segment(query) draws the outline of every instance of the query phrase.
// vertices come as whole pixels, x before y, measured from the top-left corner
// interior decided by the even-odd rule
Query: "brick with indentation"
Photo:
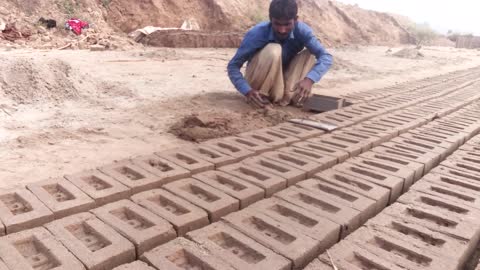
[[[255,202],[264,198],[265,197],[265,193],[263,189],[247,182],[247,181],[221,171],[208,171],[202,173],[193,175],[192,177],[202,182],[222,191],[238,200],[240,204],[240,210]]]
[[[403,184],[402,188],[405,193],[413,183],[415,178],[415,171],[407,167],[400,166],[396,163],[391,162],[384,160],[380,160],[376,159],[374,160],[366,158],[361,157],[357,157],[347,161],[348,164],[351,164],[368,169],[376,173],[382,173],[391,175],[403,179]]]
[[[471,144],[467,143],[463,145],[454,153],[457,155],[467,155],[465,156],[474,155],[480,157],[480,146],[473,144]]]
[[[271,147],[271,149],[274,149],[288,145],[287,141],[277,136],[273,136],[260,130],[254,130],[256,131],[251,131],[239,134],[238,137],[246,139],[250,141],[261,143],[265,144]],[[294,138],[297,140],[292,141],[291,143],[298,141],[298,138]]]
[[[178,165],[173,162],[155,155],[145,155],[147,156],[142,156],[132,159],[132,163],[151,173],[156,176],[160,179],[162,185],[173,181],[187,177],[191,175],[190,171]]]
[[[199,145],[185,150],[193,155],[198,157],[215,165],[215,169],[216,168],[227,165],[232,164],[241,160],[243,156],[236,157],[225,153],[223,153],[208,145],[204,144]]]
[[[392,203],[402,194],[403,188],[404,179],[402,178],[367,168],[351,163],[344,163],[333,167],[334,170],[360,179],[363,179],[369,182],[388,189],[390,191],[389,198],[389,203]]]
[[[453,260],[459,261],[460,265],[463,265],[472,253],[474,251],[476,243],[471,240],[466,241],[441,233],[433,231],[423,226],[413,223],[411,223],[400,218],[380,214],[367,222],[366,227],[373,228],[384,232],[397,238],[403,239],[413,245],[433,252],[442,257],[447,257]]]
[[[221,217],[239,209],[239,201],[223,192],[208,185],[198,180],[191,178],[184,179],[165,185],[164,188],[174,194],[207,211],[210,221],[213,222],[218,221]]]
[[[316,174],[314,179],[322,183],[326,183],[352,191],[356,193],[364,196],[371,199],[375,202],[375,212],[380,212],[387,206],[389,202],[390,190],[367,181],[361,178],[338,172],[332,169],[321,172],[322,173]]]
[[[439,164],[440,155],[434,154],[407,146],[402,145],[393,143],[385,143],[378,147],[373,148],[371,152],[388,155],[406,160],[412,161],[423,164],[423,168],[422,175],[426,174],[434,167]]]
[[[420,121],[409,121],[403,120],[389,116],[384,117],[372,119],[372,122],[377,125],[383,126],[390,129],[397,131],[400,135],[410,130],[419,126],[423,123],[424,120]]]
[[[335,157],[337,160],[336,164],[337,163],[344,162],[345,160],[349,158],[349,153],[345,151],[331,147],[321,144],[315,143],[310,141],[306,141],[304,142],[296,143],[291,146],[293,147],[302,149],[307,150],[318,155],[325,155]]]
[[[249,157],[259,153],[269,151],[274,148],[261,141],[255,141],[239,137],[232,137],[234,136],[213,140],[208,141],[202,144],[208,146],[218,151],[229,155],[234,157],[243,158]]]
[[[445,257],[434,253],[424,247],[427,245],[418,246],[409,241],[405,241],[405,237],[399,238],[393,236],[372,228],[361,228],[347,238],[349,243],[354,243],[372,253],[376,254],[384,259],[401,267],[408,269],[427,269],[431,270],[444,269],[460,269],[459,261],[445,259]]]
[[[129,197],[131,193],[130,189],[113,178],[97,170],[88,171],[72,175],[65,176],[65,178],[88,195],[90,197],[95,200],[95,204],[98,206],[115,201]]]
[[[266,197],[270,197],[275,193],[286,188],[287,184],[287,180],[284,178],[277,175],[272,174],[261,169],[243,164],[234,164],[228,166],[222,167],[220,170],[224,172],[235,176],[245,180],[250,183],[264,189]]]
[[[131,193],[136,193],[154,188],[158,188],[164,184],[164,180],[162,178],[155,175],[128,160],[124,160],[116,163],[99,168],[100,171],[112,177],[124,185],[131,189]]]
[[[445,120],[440,119],[435,121],[435,125],[437,125],[440,127],[444,127],[455,130],[467,133],[468,134],[477,134],[480,130],[480,126],[476,125],[468,125],[451,121]]]
[[[461,171],[457,171],[459,174],[456,175],[447,173],[445,174],[431,173],[427,175],[422,179],[440,185],[450,187],[454,189],[459,189],[464,190],[470,194],[478,194],[480,197],[480,176],[465,174]],[[472,177],[477,179],[479,180],[472,180]]]
[[[27,188],[41,201],[53,212],[55,219],[61,218],[65,216],[89,210],[96,206],[93,199],[83,192],[77,187],[65,179],[61,178],[57,178],[55,179],[50,179],[34,183],[28,184]]]
[[[95,209],[91,211],[98,218],[113,228],[135,245],[136,253],[138,257],[145,252],[152,249],[157,246],[165,243],[175,238],[176,237],[176,233],[172,225],[165,220],[129,200],[122,200]]]
[[[431,128],[427,126],[427,127],[418,128],[411,131],[409,132],[414,134],[431,136],[431,137],[440,139],[449,142],[454,143],[455,147],[457,147],[463,144],[467,138],[467,134],[462,132],[449,131],[443,130],[438,130],[435,128]]]
[[[294,228],[298,229],[300,232],[321,242],[320,251],[322,252],[340,240],[341,226],[338,224],[314,213],[298,206],[277,198],[271,198],[256,203],[249,208],[251,210],[260,212],[282,223],[283,224],[290,225]]]
[[[120,265],[131,262],[135,260],[135,248],[130,242],[110,227],[89,213],[81,213],[51,222],[45,226],[55,237],[59,241],[71,252],[90,270],[111,269]]]
[[[404,270],[404,268],[396,265],[379,254],[373,253],[358,245],[349,241],[343,241],[330,248],[328,254],[324,253],[318,257],[321,267],[329,266],[326,268],[318,268],[321,270],[334,270],[332,263],[340,270],[364,270],[368,269],[395,270]],[[319,270],[316,268],[310,268],[313,270]]]
[[[310,179],[297,184],[300,187],[311,191],[323,199],[327,197],[335,201],[351,208],[359,211],[361,218],[360,223],[363,223],[370,218],[377,214],[375,201],[366,197],[356,193],[344,188],[324,182],[319,181],[314,179]]]
[[[202,229],[188,233],[188,238],[197,243],[217,257],[222,259],[236,269],[254,269],[261,270],[265,269],[280,270],[284,270],[291,269],[291,262],[284,257],[261,245],[237,230],[227,225],[223,222],[217,222]]]
[[[166,159],[188,170],[193,174],[198,173],[205,171],[214,169],[214,164],[209,162],[186,151],[182,149],[175,149],[154,153],[158,156],[164,159]]]
[[[172,223],[178,235],[183,236],[188,232],[200,228],[209,224],[208,214],[202,209],[192,204],[187,201],[164,190],[157,189],[137,194],[131,197],[134,202]]]
[[[435,181],[439,181],[439,179],[435,179],[435,176],[434,176],[430,178],[425,178],[413,186],[412,185],[412,189],[417,191],[422,192],[433,195],[438,197],[443,198],[478,209],[480,209],[480,193],[467,188],[463,188],[460,186],[443,182],[436,183]]]
[[[361,215],[359,211],[339,203],[327,197],[320,197],[315,193],[305,189],[296,187],[291,187],[274,195],[274,196],[313,212],[316,214],[326,218],[342,226],[341,236],[344,237],[360,226]]]
[[[372,142],[372,147],[378,146],[379,145],[390,140],[394,135],[376,130],[370,129],[368,129],[355,125],[348,128],[342,130],[345,134],[349,135],[350,134],[356,134],[356,136],[359,136],[375,138]]]
[[[3,223],[1,235],[8,234],[40,226],[52,220],[53,220],[53,214],[50,209],[46,206],[28,190],[21,188],[16,189],[12,189],[0,191],[0,219]]]
[[[454,169],[457,169],[462,171],[469,172],[475,174],[480,174],[480,168],[479,164],[473,162],[469,162],[464,160],[458,160],[451,158],[444,160],[440,165]]]
[[[370,120],[370,121],[363,122],[352,126],[348,128],[354,130],[358,130],[361,132],[366,132],[364,133],[375,135],[375,134],[382,135],[381,137],[391,139],[399,135],[399,129],[394,128],[390,127],[386,127],[382,125],[375,123]]]
[[[331,167],[336,164],[337,164],[338,160],[336,157],[324,154],[320,152],[314,151],[310,149],[304,149],[296,147],[284,147],[277,150],[280,152],[285,153],[289,155],[294,155],[302,158],[303,161],[312,161],[320,165],[319,170],[324,170]],[[310,171],[307,176],[312,174]]]
[[[323,124],[336,126],[337,128],[341,128],[349,126],[355,124],[355,123],[344,118],[336,116],[332,116],[332,115],[327,113],[324,113],[313,116],[308,117],[317,122],[319,122],[319,124]]]
[[[373,151],[369,151],[358,156],[364,158],[374,161],[378,161],[386,165],[394,167],[402,168],[407,168],[414,171],[413,182],[415,182],[423,177],[424,167],[425,167],[423,163],[416,162],[402,157],[398,157],[393,155],[375,152]],[[394,175],[403,176],[399,172]],[[402,174],[405,175],[407,174]]]
[[[304,125],[297,124],[286,122],[272,127],[273,130],[276,130],[296,137],[302,139],[306,139],[319,136],[325,133],[324,131],[316,128],[311,127]]]
[[[1,257],[0,269],[4,270],[11,269],[22,269],[41,270],[45,269],[66,270],[84,270],[85,268],[80,261],[75,258],[63,245],[55,240],[54,236],[49,233],[45,228],[40,227],[34,229],[18,232],[1,238],[0,245],[0,259]]]
[[[408,205],[416,205],[421,207],[424,209],[439,210],[443,211],[447,213],[451,216],[456,216],[465,220],[469,220],[473,222],[480,216],[480,211],[476,209],[454,200],[445,198],[444,196],[433,195],[413,190],[401,196],[398,200],[398,202]]]
[[[122,265],[115,268],[112,270],[155,270],[155,268],[151,267],[147,264],[145,262],[139,261],[135,261],[135,262],[127,264]]]
[[[458,151],[453,155],[451,156],[447,159],[452,159],[452,160],[464,162],[466,163],[480,165],[480,153],[473,151],[474,152]]]
[[[362,139],[339,133],[335,133],[331,134],[327,134],[317,138],[309,139],[309,141],[318,144],[327,146],[327,147],[339,149],[343,151],[348,152],[350,157],[356,156],[363,152],[368,150],[372,147],[372,143],[369,141],[363,141]]]
[[[366,143],[370,143],[371,145],[369,148],[380,145],[385,140],[375,135],[367,134],[359,132],[358,132],[354,129],[343,129],[339,131],[335,131],[334,134],[348,136],[363,141],[366,145]]]
[[[293,185],[301,180],[305,180],[307,176],[307,172],[303,170],[296,168],[285,162],[280,162],[270,158],[266,158],[265,156],[259,156],[244,160],[242,163],[253,168],[256,168],[262,171],[270,173],[277,176],[285,178],[287,181],[287,186]]]
[[[294,150],[287,153],[281,150],[277,151],[273,151],[262,154],[260,157],[270,159],[279,163],[284,163],[291,167],[298,169],[302,171],[306,172],[306,178],[320,171],[324,170],[328,166],[324,163],[318,163],[311,159],[308,159],[301,155],[297,155],[295,152],[295,148],[289,148]],[[330,161],[334,158],[330,157]]]
[[[302,139],[287,132],[281,131],[273,127],[270,127],[261,129],[255,131],[256,134],[262,134],[267,135],[277,140],[281,140],[285,142],[288,146],[289,145],[293,143],[301,141]]]
[[[300,269],[306,265],[318,255],[320,247],[320,242],[301,233],[290,225],[283,224],[261,213],[250,211],[247,208],[224,217],[225,221],[232,226],[258,242],[292,261],[293,269]]]
[[[332,270],[333,268],[330,264],[319,260],[320,259],[316,258],[314,260],[307,265],[304,269],[305,270]],[[338,268],[339,266],[338,267],[337,265],[337,270],[344,270],[344,268]],[[358,269],[354,269],[348,268],[351,270],[356,270]]]
[[[395,203],[384,210],[381,214],[383,214],[400,218],[407,222],[420,225],[436,232],[444,233],[463,240],[479,239],[480,235],[478,228],[477,222],[473,223],[467,220],[461,218],[455,215],[451,215],[448,211],[444,211],[440,209],[425,209],[424,207],[416,205],[407,205],[399,203]]]
[[[145,253],[141,258],[141,260],[146,262],[158,269],[178,270],[193,269],[224,270],[235,270],[221,259],[215,256],[197,244],[184,238],[178,238],[176,239]]]
[[[402,134],[401,137],[407,139],[413,139],[424,143],[425,144],[437,146],[447,149],[446,153],[449,154],[454,153],[452,152],[456,150],[456,146],[455,143],[448,142],[444,140],[442,140],[438,138],[426,135],[422,135],[410,133],[405,133],[407,134]]]

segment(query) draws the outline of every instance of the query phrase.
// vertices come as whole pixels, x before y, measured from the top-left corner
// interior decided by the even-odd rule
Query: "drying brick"
[[[262,213],[286,225],[290,225],[304,234],[319,241],[320,241],[320,250],[321,252],[339,241],[340,238],[341,226],[331,221],[312,212],[283,200],[276,198],[272,198],[260,201],[251,206],[249,209],[255,211]]]
[[[124,160],[98,169],[113,178],[129,188],[133,194],[147,190],[160,187],[164,184],[164,179],[163,179],[136,165],[129,160]]]
[[[115,268],[112,270],[154,270],[156,269],[149,266],[145,263],[141,261],[135,261],[135,262],[127,264],[122,265]]]
[[[286,163],[277,161],[263,156],[258,157],[250,158],[242,162],[247,166],[253,167],[265,172],[268,172],[274,175],[285,178],[288,186],[293,185],[301,180],[305,180],[307,176],[307,172],[303,170],[295,168],[290,165]]]
[[[164,186],[165,189],[178,196],[203,209],[208,213],[210,221],[213,222],[218,221],[223,216],[235,211],[239,210],[239,201],[223,192],[208,185],[198,180],[192,178],[188,178],[171,183]]]
[[[76,259],[63,245],[55,240],[55,238],[44,228],[41,227],[16,233],[0,238],[0,270],[17,269],[40,269],[71,270],[83,270],[85,269],[81,262]]]
[[[104,223],[89,213],[81,213],[51,222],[45,226],[51,233],[85,265],[88,270],[92,270],[111,269],[120,265],[131,262],[135,260],[135,248],[130,242]]]
[[[193,269],[226,270],[235,270],[223,261],[195,243],[183,238],[178,238],[144,254],[141,259],[158,269],[178,270]]]
[[[370,151],[366,153],[363,153],[360,157],[372,160],[373,161],[378,161],[389,166],[402,168],[409,169],[414,171],[413,182],[415,182],[423,177],[424,168],[424,164],[406,159],[406,158],[394,156],[389,154],[378,153],[376,152]],[[396,174],[400,177],[401,174]],[[405,175],[407,174],[402,174]]]
[[[311,127],[304,125],[302,125],[286,122],[273,127],[271,128],[274,130],[288,134],[292,136],[294,136],[301,139],[306,139],[319,136],[325,133],[325,132],[319,129]]]
[[[97,206],[103,205],[111,202],[127,198],[131,195],[130,189],[124,185],[117,181],[111,177],[97,170],[88,171],[73,175],[68,175],[64,177],[79,188],[89,196],[94,199]]]
[[[172,223],[179,236],[183,236],[188,232],[202,227],[209,224],[208,214],[200,208],[164,190],[157,189],[137,194],[131,197],[134,202]]]
[[[214,164],[204,160],[204,159],[190,153],[181,149],[175,149],[154,153],[158,156],[162,158],[170,161],[186,169],[191,172],[191,174],[199,173],[205,171],[214,169]]]
[[[235,198],[239,201],[240,205],[240,210],[255,202],[264,198],[265,197],[265,193],[263,189],[247,182],[247,181],[220,171],[208,171],[202,173],[193,175],[192,177],[202,182],[222,191],[227,194]]]
[[[359,154],[368,150],[372,147],[372,143],[368,141],[364,141],[361,139],[347,135],[339,133],[334,133],[332,134],[328,134],[309,140],[311,142],[332,148],[335,148],[349,153],[349,156],[352,157],[359,155]]]
[[[424,175],[426,174],[434,167],[439,164],[440,155],[432,154],[428,152],[421,151],[417,151],[406,146],[404,148],[401,146],[393,143],[394,147],[389,148],[390,144],[386,143],[381,146],[373,148],[372,152],[384,155],[388,155],[404,160],[412,161],[423,164],[423,169],[421,174]],[[398,148],[394,146],[400,146]]]
[[[250,166],[243,164],[235,164],[227,166],[221,168],[221,172],[222,171],[228,174],[233,175],[240,178],[245,180],[250,183],[264,189],[266,197],[270,197],[275,193],[286,188],[287,184],[287,180],[285,178],[275,175],[252,166]]]
[[[325,198],[327,197],[335,201],[351,208],[359,211],[361,216],[360,223],[363,223],[378,213],[376,209],[375,201],[373,200],[351,191],[350,190],[313,179],[309,179],[296,185],[302,188],[309,190],[318,195],[318,197]]]
[[[320,155],[325,155],[334,157],[338,160],[337,161],[336,163],[340,163],[345,161],[345,160],[349,158],[349,153],[345,151],[331,147],[330,147],[326,145],[317,143],[310,141],[304,141],[306,142],[302,142],[291,145],[296,148],[303,149],[310,151],[313,153]]]
[[[34,183],[28,184],[27,188],[41,201],[53,212],[55,219],[61,218],[65,216],[70,215],[89,210],[95,206],[94,200],[92,199],[73,184],[66,180],[61,178],[51,179]]]
[[[157,176],[161,185],[169,183],[173,181],[187,177],[191,175],[190,171],[178,165],[173,162],[155,155],[145,155],[147,156],[142,156],[132,159],[132,163],[151,173],[152,174]]]
[[[480,192],[475,192],[470,189],[463,188],[460,186],[443,182],[436,183],[434,177],[430,178],[425,178],[413,186],[412,185],[412,190],[414,190],[425,193],[442,198],[461,204],[478,209],[480,209]],[[433,178],[433,182],[428,180]]]
[[[260,157],[269,159],[279,163],[284,163],[291,167],[295,168],[302,171],[306,172],[306,177],[310,177],[316,173],[323,170],[327,167],[324,163],[319,163],[310,158],[306,158],[302,155],[297,155],[294,151],[298,148],[288,147],[291,151],[293,148],[293,151],[287,152],[281,148],[277,151],[273,151],[262,154]],[[334,157],[329,157],[330,159],[334,161]]]
[[[206,145],[223,153],[236,157],[243,159],[263,152],[269,151],[274,148],[262,141],[254,141],[247,139],[239,137],[232,137],[234,136],[213,140],[208,141],[202,144]]]
[[[361,225],[360,223],[361,217],[359,211],[339,203],[327,197],[320,197],[315,193],[305,189],[296,187],[291,187],[276,194],[275,197],[279,198],[303,208],[316,214],[326,218],[342,226],[341,236],[343,237],[353,231]]]
[[[29,191],[22,188],[6,190],[0,191],[0,219],[5,227],[1,234],[3,235],[6,233],[8,234],[40,226],[52,220],[53,220],[53,213],[38,199]]]
[[[293,269],[300,269],[305,266],[318,255],[320,247],[320,243],[316,240],[304,235],[290,225],[283,224],[263,214],[252,211],[246,211],[250,208],[247,208],[224,217],[225,221],[238,230],[279,254],[291,260],[293,265]]]
[[[244,269],[261,270],[265,269],[278,270],[287,270],[291,269],[291,261],[256,242],[242,233],[222,222],[218,222],[203,228],[189,233],[187,237],[200,245],[218,258],[222,258],[227,263],[236,269]]]

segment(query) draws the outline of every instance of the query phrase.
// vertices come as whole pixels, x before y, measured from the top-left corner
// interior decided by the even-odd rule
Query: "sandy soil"
[[[154,152],[192,143],[178,138],[167,131],[184,117],[194,115],[208,126],[212,122],[225,132],[220,136],[274,124],[287,118],[307,114],[295,108],[282,109],[266,116],[261,112],[252,110],[236,92],[226,76],[226,64],[235,51],[231,49],[149,49],[144,51],[116,52],[13,50],[0,50],[0,188],[11,187],[96,167],[121,159]],[[331,50],[336,59],[335,67],[313,91],[317,93],[336,95],[382,87],[480,65],[480,51],[460,50],[451,48],[429,47],[421,50],[425,57],[417,59],[404,59],[386,55],[387,47],[351,47]],[[394,52],[402,48],[393,48]]]

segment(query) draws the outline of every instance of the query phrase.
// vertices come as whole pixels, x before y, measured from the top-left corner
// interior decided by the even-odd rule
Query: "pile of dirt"
[[[20,58],[12,61],[5,61],[1,63],[0,70],[1,70],[0,77],[0,94],[14,101],[18,104],[30,104],[44,101],[59,102],[78,97],[79,93],[70,77],[71,69],[69,64],[60,60],[52,60],[45,62],[37,61],[30,59],[24,59]]]
[[[422,58],[425,56],[416,48],[404,48],[397,52],[392,54],[392,56],[401,58],[414,59]]]
[[[294,118],[294,115],[280,108],[281,109],[274,109],[256,110],[238,114],[216,112],[212,112],[200,115],[196,114],[189,115],[184,117],[170,127],[169,132],[184,140],[196,142],[200,142],[212,139],[234,135],[251,130],[258,129],[275,125],[282,123],[290,119]]]
[[[242,40],[243,34],[226,32],[214,32],[214,33],[203,31],[194,31],[172,30],[168,30],[164,31],[158,31],[151,34],[142,39],[142,43],[150,46],[165,47],[199,48],[234,48],[239,46]]]

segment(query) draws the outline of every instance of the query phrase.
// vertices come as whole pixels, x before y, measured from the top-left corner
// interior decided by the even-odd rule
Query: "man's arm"
[[[319,82],[324,75],[325,75],[332,65],[333,61],[333,58],[331,54],[327,52],[315,35],[314,35],[312,30],[308,26],[304,25],[306,27],[303,30],[305,38],[305,46],[310,52],[312,54],[316,57],[317,61],[311,71],[307,74],[306,78],[310,79],[315,83]]]
[[[251,87],[244,77],[240,71],[241,67],[256,53],[259,48],[260,50],[263,46],[256,36],[255,28],[247,32],[241,44],[234,57],[232,58],[227,67],[229,77],[231,81],[234,85],[237,90],[244,95],[247,95],[251,88]]]

